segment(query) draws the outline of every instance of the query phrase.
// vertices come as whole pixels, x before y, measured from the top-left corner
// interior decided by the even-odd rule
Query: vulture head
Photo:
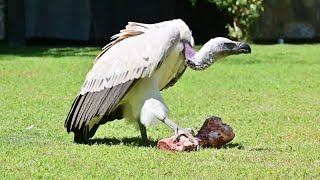
[[[184,42],[184,48],[183,52],[185,57],[185,62],[187,66],[195,70],[203,70],[207,68],[212,64],[218,60],[226,57],[230,55],[243,54],[251,53],[251,49],[249,45],[245,43],[230,40],[230,39],[222,37],[217,37],[210,40],[206,43],[204,45],[200,50],[198,53],[196,53],[189,42]]]
[[[244,54],[249,53],[251,53],[251,49],[249,45],[248,44],[239,42],[233,41],[229,39],[221,37],[216,37],[218,38],[211,39],[208,44],[210,45],[210,49],[214,59],[216,60],[221,59],[225,57],[230,55],[234,55],[244,53]]]

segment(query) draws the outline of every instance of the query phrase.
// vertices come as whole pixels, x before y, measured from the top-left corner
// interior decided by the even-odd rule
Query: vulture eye
[[[226,43],[224,44],[226,48],[231,49],[232,49],[236,46],[235,45],[234,43]]]

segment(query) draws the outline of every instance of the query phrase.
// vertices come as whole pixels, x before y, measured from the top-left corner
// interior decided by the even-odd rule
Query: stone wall
[[[252,35],[254,39],[267,39],[290,38],[294,39],[315,38],[320,38],[320,1],[318,0],[265,0],[265,10],[257,22],[253,27]]]
[[[0,0],[0,40],[3,39],[4,39],[5,35],[5,4],[4,0]]]

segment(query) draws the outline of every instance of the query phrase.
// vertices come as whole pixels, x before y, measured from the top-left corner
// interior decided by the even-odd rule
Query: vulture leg
[[[142,144],[144,145],[148,145],[146,146],[150,145],[150,143],[148,139],[147,134],[146,128],[139,120],[139,127],[141,135],[142,140]]]
[[[146,101],[145,102],[142,108],[141,113],[140,119],[141,123],[147,126],[151,124],[155,123],[155,121],[160,121],[164,123],[168,126],[174,131],[177,138],[182,134],[183,134],[189,138],[191,142],[197,142],[197,140],[194,136],[194,131],[190,128],[183,128],[178,125],[168,118],[167,115],[168,110],[163,103],[162,103],[158,100],[151,98]]]
[[[176,138],[177,140],[182,134],[188,137],[191,141],[192,142],[197,142],[196,138],[194,137],[195,135],[194,131],[190,128],[183,128],[178,125],[168,118],[166,116],[166,118],[162,120],[160,119],[161,121],[167,125],[174,131]]]
[[[97,124],[93,125],[93,126],[90,130],[88,135],[90,139],[91,138],[95,135],[95,134],[100,125],[101,124]]]

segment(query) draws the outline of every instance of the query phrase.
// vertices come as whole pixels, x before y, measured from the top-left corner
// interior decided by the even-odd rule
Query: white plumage
[[[217,59],[233,54],[245,53],[251,51],[249,45],[229,40],[225,38],[219,38],[213,39],[206,43],[196,56],[192,49],[194,41],[189,28],[182,20],[179,19],[155,24],[146,24],[130,22],[120,33],[112,37],[113,41],[103,48],[103,50],[97,57],[94,65],[87,75],[84,83],[72,106],[65,123],[68,132],[73,131],[75,135],[74,141],[82,143],[86,143],[90,137],[92,137],[100,125],[112,120],[124,118],[139,125],[142,137],[146,142],[147,138],[145,126],[155,125],[160,121],[164,122],[174,130],[184,130],[171,121],[167,116],[169,110],[160,94],[161,90],[173,85],[181,76],[184,72],[187,66],[197,70],[202,70],[208,67]]]

